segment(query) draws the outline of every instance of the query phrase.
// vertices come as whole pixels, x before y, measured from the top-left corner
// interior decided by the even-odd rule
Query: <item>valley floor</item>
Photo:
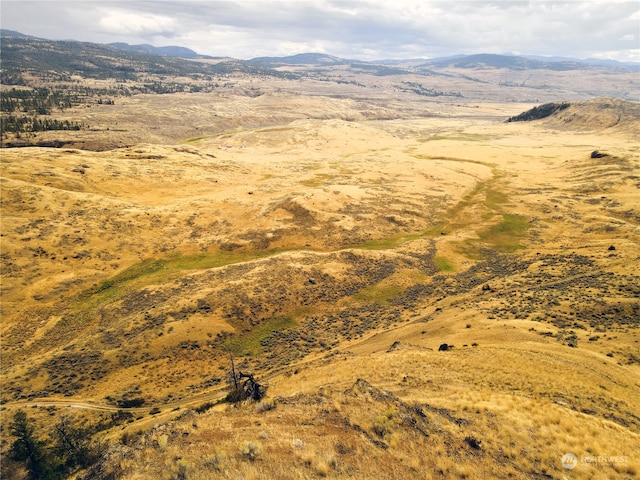
[[[494,104],[453,109],[448,116],[386,120],[299,119],[277,125],[242,128],[169,145],[147,143],[101,152],[71,149],[20,148],[2,150],[2,395],[4,427],[15,410],[24,407],[46,430],[58,416],[74,411],[87,422],[113,422],[98,435],[113,442],[100,462],[80,478],[566,478],[633,478],[640,474],[640,211],[640,160],[637,124],[591,129],[586,124],[502,123],[515,106]],[[260,403],[231,407],[214,404],[225,396],[231,354],[240,368],[269,383],[268,397]],[[2,436],[3,451],[12,439]]]

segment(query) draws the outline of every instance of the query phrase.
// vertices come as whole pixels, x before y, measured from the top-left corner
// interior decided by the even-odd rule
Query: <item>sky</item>
[[[282,56],[311,52],[324,53],[344,58],[366,60],[429,58],[459,54],[487,53],[598,58],[640,62],[640,1],[608,0],[532,0],[528,1],[448,0],[240,0],[190,1],[160,0],[150,1],[40,0],[0,0],[0,24],[2,28],[53,40],[68,39],[100,43],[121,42],[159,46],[177,45],[190,48],[201,54],[246,59],[262,56]]]

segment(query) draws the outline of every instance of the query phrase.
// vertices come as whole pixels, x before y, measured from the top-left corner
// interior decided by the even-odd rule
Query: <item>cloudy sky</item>
[[[120,41],[133,44],[148,43],[157,46],[175,45],[188,47],[202,54],[246,59],[261,56],[279,56],[307,52],[321,52],[352,59],[371,60],[391,58],[428,58],[455,54],[488,53],[506,53],[557,56],[608,58],[624,61],[640,61],[640,2],[636,0],[549,0],[514,1],[462,0],[299,0],[131,1],[59,1],[1,0],[0,12],[2,28],[51,39],[70,39],[103,43]]]

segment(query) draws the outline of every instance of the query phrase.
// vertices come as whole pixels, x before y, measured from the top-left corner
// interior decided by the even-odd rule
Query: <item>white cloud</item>
[[[175,0],[137,1],[59,1],[3,0],[2,27],[49,38],[75,38],[79,40],[105,42],[152,43],[156,45],[182,45],[208,55],[225,55],[243,58],[265,55],[284,55],[314,50],[351,58],[373,59],[388,58],[410,58],[461,53],[493,53],[514,52],[581,57],[604,56],[620,59],[631,59],[638,48],[638,22],[640,6],[636,0],[539,0],[533,1],[445,0],[246,0],[186,1]]]
[[[129,36],[138,36],[142,38],[146,38],[154,36],[174,36],[178,29],[178,26],[175,19],[162,15],[132,12],[116,9],[114,10],[102,10],[98,24],[99,28],[104,32],[109,34]]]
[[[592,58],[603,59],[613,59],[624,62],[640,62],[640,48],[621,51],[602,51],[593,53]]]

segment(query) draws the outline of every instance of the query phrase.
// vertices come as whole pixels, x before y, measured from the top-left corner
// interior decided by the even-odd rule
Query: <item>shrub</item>
[[[186,480],[188,477],[188,472],[191,471],[193,465],[189,462],[182,459],[178,459],[172,471],[171,479],[180,480]]]
[[[223,453],[216,453],[205,456],[204,461],[204,466],[215,471],[220,472],[224,471],[226,467],[226,455]]]
[[[168,435],[164,434],[162,435],[160,435],[157,439],[159,449],[162,450],[166,449],[166,448],[168,444],[168,439],[169,439]]]
[[[195,408],[195,411],[198,413],[203,413],[215,406],[215,403],[211,402],[207,402]]]
[[[328,463],[324,462],[319,462],[315,467],[316,472],[319,476],[324,477],[326,477],[329,473],[329,467]]]
[[[254,461],[262,454],[263,448],[261,444],[256,442],[257,443],[245,441],[240,445],[240,453],[242,457],[251,461]]]
[[[145,399],[140,397],[129,399],[124,399],[118,400],[117,405],[120,408],[136,408],[140,407],[145,404]]]
[[[122,433],[120,437],[120,441],[122,445],[130,445],[134,440],[137,436],[137,435],[132,432],[128,430],[127,430]]]
[[[382,439],[386,435],[392,433],[392,429],[394,422],[394,410],[390,410],[383,415],[380,415],[375,418],[373,425],[373,432]]]
[[[481,441],[472,436],[469,436],[465,437],[465,442],[472,448],[477,450],[481,449]]]
[[[263,400],[256,405],[256,410],[260,413],[268,411],[273,410],[276,408],[277,404],[277,400],[273,398],[269,398],[271,399],[267,399]]]

